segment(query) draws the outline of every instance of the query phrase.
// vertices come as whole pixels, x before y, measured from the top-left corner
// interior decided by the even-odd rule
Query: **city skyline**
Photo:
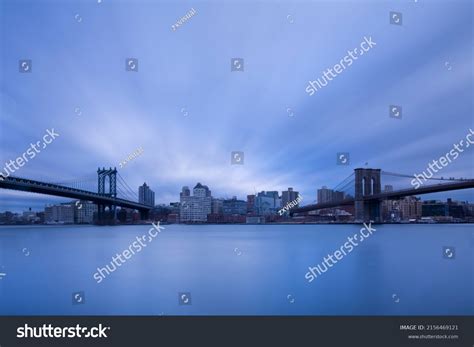
[[[294,219],[289,217],[288,213],[294,208],[298,208],[298,203],[303,198],[299,196],[291,203],[285,204],[284,192],[272,202],[268,200],[275,192],[261,192],[257,195],[248,195],[246,200],[240,200],[235,197],[228,199],[215,198],[211,196],[207,187],[198,183],[193,189],[193,196],[188,187],[184,187],[179,202],[174,202],[167,205],[155,205],[150,211],[150,220],[168,223],[243,224],[282,223],[312,224],[316,223],[357,223],[354,207],[343,206],[315,211],[306,216],[299,216]],[[408,196],[401,199],[393,200],[389,199],[381,202],[381,223],[472,223],[474,214],[474,204],[461,201],[455,201],[449,198],[445,201],[435,200],[425,200],[412,196]],[[73,200],[65,203],[46,205],[42,211],[35,211],[30,208],[19,213],[10,211],[0,211],[0,225],[51,224],[97,224],[98,208],[94,203],[82,200]],[[139,212],[133,209],[121,207],[118,211],[113,224],[128,224],[143,223]]]
[[[456,1],[448,8],[437,3],[397,5],[404,14],[404,26],[388,25],[388,13],[393,9],[387,4],[357,4],[358,12],[339,4],[321,3],[282,8],[251,4],[224,4],[218,10],[210,4],[200,4],[195,15],[180,30],[172,31],[170,26],[189,9],[184,4],[146,4],[132,9],[120,3],[72,4],[65,7],[33,3],[28,9],[14,3],[1,4],[5,22],[1,56],[0,164],[19,156],[50,127],[62,134],[39,155],[17,171],[14,176],[50,179],[65,179],[92,174],[97,166],[117,166],[138,147],[144,151],[119,170],[133,188],[146,181],[154,191],[158,203],[175,202],[182,186],[201,182],[208,185],[216,195],[244,197],[257,191],[282,191],[292,186],[305,197],[304,205],[316,200],[316,190],[324,185],[332,188],[350,174],[355,167],[368,165],[408,174],[422,172],[429,162],[445,153],[473,126],[472,50],[469,43],[470,5],[468,1]],[[333,65],[365,36],[371,36],[377,44],[370,53],[310,98],[305,91],[306,85],[328,67]],[[68,200],[1,189],[0,210],[15,210]],[[439,174],[446,177],[474,177],[474,152],[470,148]],[[473,200],[472,190],[432,195],[439,199]],[[32,59],[32,73],[19,73],[18,64],[20,59]],[[244,71],[231,71],[231,60],[234,56],[244,59]],[[231,165],[232,151],[244,152],[244,165]],[[131,57],[138,59],[138,71],[125,71],[125,60]],[[401,105],[402,119],[389,117],[389,105]],[[336,155],[342,152],[349,153],[349,165],[336,165]],[[331,39],[324,33],[313,30],[315,21],[331,28]],[[156,31],[157,41],[152,43],[148,40],[150,27]],[[40,45],[47,37],[56,37],[46,45]],[[239,27],[243,17],[248,26]],[[348,24],[340,27],[334,24],[342,21]],[[289,11],[295,22],[287,21]],[[122,27],[115,23],[129,23]]]
[[[24,205],[20,204],[15,207],[3,206],[4,204],[0,203],[0,212],[23,212],[30,208],[33,210],[41,210],[46,206],[58,204],[68,204],[75,201],[68,198],[21,191],[12,191],[12,192],[29,196],[41,196],[41,203],[32,203]],[[324,185],[316,188],[313,194],[301,204],[301,206],[310,205],[317,203],[326,202],[333,200],[338,201],[345,197],[353,197],[354,193],[351,189],[347,190],[338,190]],[[140,203],[151,206],[164,206],[179,202],[182,192],[178,192],[175,198],[168,201],[159,201],[155,202],[155,193],[151,186],[147,186],[146,182],[136,188],[137,200]],[[212,196],[213,199],[225,200],[236,199],[246,201],[249,195],[257,196],[261,193],[278,193],[278,197],[281,201],[285,200],[284,195],[295,188],[290,186],[282,190],[271,189],[249,192],[243,196],[238,195],[224,194]],[[450,191],[446,192],[432,193],[413,196],[419,198],[423,201],[437,200],[442,201],[450,199],[454,201],[466,202],[473,203],[472,194],[467,195],[472,199],[464,199],[455,197],[459,191]],[[385,184],[381,186],[383,191],[393,191],[393,186],[390,184]],[[302,196],[297,190],[290,193],[295,193]],[[186,185],[180,188],[190,188]],[[198,186],[202,182],[196,182]]]
[[[249,197],[253,197],[254,203],[256,198],[260,196],[264,197],[268,194],[272,195],[277,192],[277,199],[279,199],[280,207],[293,200],[298,200],[298,207],[303,199],[301,194],[292,187],[289,187],[285,190],[280,191],[272,190],[267,190],[252,192],[243,197],[239,196],[215,196],[211,195],[211,191],[207,185],[202,185],[201,182],[197,182],[194,188],[199,187],[203,187],[209,190],[209,195],[213,201],[217,200],[222,201],[228,201],[232,200],[243,201],[248,201]],[[314,199],[301,204],[301,206],[310,205],[317,203],[324,203],[332,201],[340,201],[345,198],[353,198],[352,194],[342,191],[337,190],[323,186],[316,189]],[[49,195],[44,195],[50,199],[50,201],[41,206],[35,208],[31,206],[22,206],[17,209],[12,208],[0,209],[0,212],[11,212],[15,213],[38,210],[43,210],[45,207],[59,205],[69,205],[79,201],[90,203],[86,200],[74,199]],[[418,195],[414,195],[410,197],[422,201],[439,201],[450,200],[458,202],[462,202],[473,203],[469,200],[455,199],[450,196],[450,192],[437,193]],[[153,207],[171,206],[174,204],[182,202],[183,190],[187,189],[189,195],[192,190],[187,186],[183,186],[176,199],[166,202],[149,203],[152,202],[144,197],[138,199],[140,203]],[[137,188],[139,196],[142,189],[149,191],[154,200],[154,193],[150,186],[145,183]],[[393,191],[393,185],[384,185],[382,191],[386,192]],[[432,198],[441,194],[448,195],[444,200],[440,198]]]

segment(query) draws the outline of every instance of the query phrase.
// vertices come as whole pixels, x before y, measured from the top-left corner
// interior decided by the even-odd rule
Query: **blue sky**
[[[390,171],[411,174],[425,170],[428,163],[446,153],[473,128],[473,4],[471,0],[433,1],[260,1],[171,2],[151,1],[8,1],[1,1],[0,165],[19,156],[48,129],[54,128],[61,136],[17,172],[15,176],[61,180],[95,174],[98,166],[116,166],[141,146],[145,152],[119,171],[131,187],[136,188],[145,181],[156,191],[156,203],[177,202],[182,185],[194,186],[198,181],[208,185],[216,197],[244,196],[262,190],[283,190],[290,186],[303,193],[303,204],[315,201],[316,189],[323,185],[334,186],[350,174],[354,168],[365,165]],[[305,92],[308,81],[314,80],[363,41],[365,35],[378,44],[312,97]],[[0,190],[0,209],[41,208],[46,203],[64,199],[12,191]],[[470,147],[439,174],[445,177],[474,177],[474,152]],[[432,195],[474,201],[473,190]],[[244,165],[230,165],[230,151],[245,151]],[[351,166],[336,166],[336,152],[350,152]],[[388,116],[388,106],[394,104],[404,107],[401,121]],[[244,59],[244,72],[230,72],[230,60],[235,57]],[[192,8],[197,13],[175,31],[170,27]],[[19,59],[32,59],[32,73],[18,73]],[[403,13],[403,25],[389,25],[389,11]],[[125,58],[138,58],[138,72],[125,72]]]

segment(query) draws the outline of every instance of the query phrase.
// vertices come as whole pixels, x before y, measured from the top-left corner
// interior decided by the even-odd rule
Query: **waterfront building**
[[[171,205],[161,204],[157,205],[149,211],[149,217],[148,215],[149,220],[153,221],[157,221],[166,222],[168,218],[168,215],[172,213],[173,209]]]
[[[223,214],[226,215],[246,215],[247,211],[247,202],[242,200],[238,200],[235,196],[231,199],[227,199],[223,201],[223,207],[222,205]]]
[[[180,202],[171,202],[169,205],[170,210],[170,214],[175,214],[179,216],[180,210]]]
[[[281,199],[279,196],[277,191],[263,191],[258,193],[255,199],[255,209],[258,215],[263,215],[276,214],[281,207]]]
[[[32,211],[32,210],[30,207],[28,211],[24,211],[22,216],[22,220],[25,222],[32,223],[38,221],[39,219],[36,214],[36,212]]]
[[[419,219],[422,217],[422,202],[417,198],[413,196],[407,196],[400,200],[399,203],[400,216],[402,220]]]
[[[466,215],[466,211],[465,207],[461,204],[457,202],[453,201],[449,198],[446,202],[437,201],[433,200],[423,202],[422,209],[422,213],[423,217],[450,217],[458,219],[463,219]]]
[[[212,202],[211,213],[215,215],[219,215],[223,214],[223,206],[224,200],[220,199],[214,199],[213,197]]]
[[[37,222],[40,224],[43,224],[45,221],[45,216],[44,211],[41,211],[36,213],[38,220],[37,218]]]
[[[424,201],[422,207],[422,216],[425,217],[443,216],[447,216],[449,215],[448,208],[447,204],[444,203],[440,201],[432,200],[428,200],[430,201]]]
[[[13,223],[15,218],[15,214],[10,211],[5,211],[4,213],[0,213],[0,224],[11,224]]]
[[[382,211],[382,217],[384,221],[396,222],[413,220],[417,220],[421,219],[422,215],[422,206],[423,204],[420,199],[413,196],[408,196],[398,200],[386,200],[382,201],[381,205]]]
[[[247,213],[253,214],[256,212],[255,205],[255,200],[256,196],[253,194],[249,195],[247,195]]]
[[[212,199],[211,192],[207,186],[200,183],[196,183],[198,184],[193,188],[193,196],[189,195],[189,188],[183,186],[182,192],[180,195],[180,222],[207,222],[207,217],[212,211]]]
[[[45,223],[55,223],[74,224],[74,208],[72,204],[61,204],[59,205],[51,205],[45,207]]]
[[[74,206],[74,219],[75,223],[80,224],[92,224],[94,220],[94,213],[97,213],[98,211],[97,205],[91,202],[80,200],[81,201],[76,201],[73,206]]]

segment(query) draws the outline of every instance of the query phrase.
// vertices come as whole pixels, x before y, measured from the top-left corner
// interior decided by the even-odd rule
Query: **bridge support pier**
[[[105,217],[105,205],[103,205],[99,204],[98,207],[97,216],[97,220],[100,224],[104,221]]]
[[[141,210],[140,213],[140,219],[143,220],[148,220],[149,218],[149,210]]]
[[[112,218],[115,225],[116,218],[117,220],[117,215],[116,206],[114,205],[110,205],[108,206],[109,208],[110,218]]]
[[[375,201],[364,201],[363,197],[381,193],[381,169],[373,169],[359,168],[355,170],[355,220],[360,221],[367,222],[371,220],[378,222],[382,222],[381,209],[381,202],[377,200]]]
[[[98,209],[97,214],[95,220],[95,224],[102,225],[111,225],[115,224],[116,220],[116,210],[115,206],[106,205],[100,204],[98,204]]]

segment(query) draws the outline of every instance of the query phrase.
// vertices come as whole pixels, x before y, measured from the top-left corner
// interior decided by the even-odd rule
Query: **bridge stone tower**
[[[380,201],[377,200],[364,202],[363,197],[381,193],[381,169],[357,168],[355,171],[355,218],[359,221],[368,221],[372,220],[379,223],[381,220],[381,214]]]
[[[103,168],[101,170],[99,167],[97,171],[98,175],[98,194],[115,198],[117,197],[117,184],[116,182],[117,172],[116,168],[112,169],[112,168],[107,169]],[[115,221],[116,217],[116,205],[108,205],[98,204],[98,220],[101,225],[107,222],[107,220]],[[106,192],[106,188],[107,178],[109,183],[108,188],[108,192]],[[107,214],[105,209],[107,206],[109,209],[109,213]]]

